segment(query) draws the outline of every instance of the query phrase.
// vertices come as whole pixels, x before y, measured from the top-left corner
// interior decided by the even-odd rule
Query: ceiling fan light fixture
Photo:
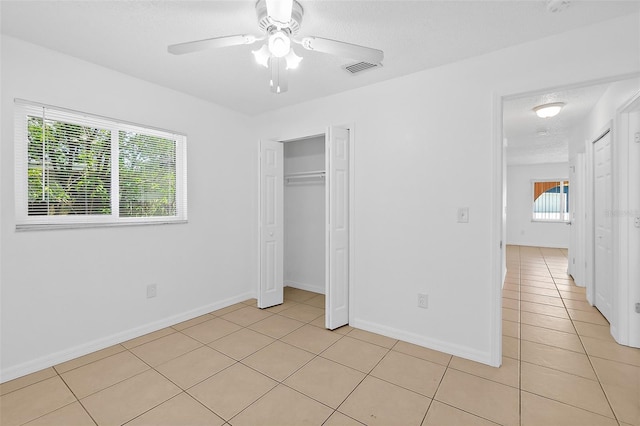
[[[290,49],[289,53],[285,56],[286,64],[286,68],[287,70],[292,69],[297,69],[299,65],[303,58],[297,55],[296,54],[293,49]]]
[[[550,103],[537,106],[532,109],[537,115],[538,117],[543,118],[550,118],[556,116],[566,104],[562,102],[557,102],[553,103]]]
[[[268,49],[272,55],[279,58],[285,56],[289,53],[291,46],[291,42],[289,36],[285,32],[280,30],[276,30],[269,36],[268,43]]]
[[[266,68],[268,68],[269,59],[271,55],[270,51],[266,44],[259,49],[255,50],[252,51],[252,52],[257,63],[262,66]]]

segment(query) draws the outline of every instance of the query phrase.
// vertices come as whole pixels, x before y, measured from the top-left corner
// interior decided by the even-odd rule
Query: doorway
[[[634,283],[638,282],[640,268],[635,261],[639,251],[640,205],[640,172],[637,166],[640,156],[640,99],[637,73],[560,88],[551,88],[544,91],[501,97],[503,109],[505,100],[527,97],[540,93],[556,94],[586,87],[608,86],[601,94],[593,97],[595,106],[590,108],[579,130],[572,132],[572,142],[569,150],[571,183],[569,241],[569,273],[577,286],[586,287],[586,296],[589,304],[598,308],[610,325],[610,333],[619,344],[640,347],[640,322],[636,313],[640,308],[635,307],[640,294]],[[496,191],[507,177],[496,168]],[[546,129],[534,129],[540,138],[555,133]],[[519,234],[507,226],[507,242]],[[502,151],[500,141],[496,137],[494,148],[497,156]],[[497,109],[497,125],[502,126],[503,112]],[[498,274],[500,265],[497,261],[494,265],[496,281],[500,279]],[[500,213],[502,206],[496,202],[495,210]],[[494,237],[498,242],[499,232],[494,232]],[[510,134],[497,133],[502,138]],[[575,100],[588,98],[573,96]],[[570,106],[576,102],[569,98]],[[511,136],[509,142],[510,149],[513,141]]]
[[[283,195],[284,201],[283,219],[284,227],[283,283],[285,287],[292,287],[325,295],[325,197],[325,135],[319,135],[314,137],[290,141],[283,144],[284,189]]]
[[[260,141],[259,219],[260,237],[258,307],[265,308],[283,303],[285,285],[325,294],[325,326],[331,330],[349,323],[350,248],[352,190],[351,181],[353,137],[349,127],[329,127],[325,134],[282,141]]]

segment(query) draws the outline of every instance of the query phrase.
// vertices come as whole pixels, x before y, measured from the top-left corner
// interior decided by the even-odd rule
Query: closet
[[[325,324],[327,329],[334,329],[349,323],[349,297],[351,266],[351,221],[352,171],[351,167],[353,144],[350,129],[344,126],[329,126],[325,135],[301,138],[285,142],[266,139],[260,140],[259,173],[259,281],[257,289],[257,303],[259,308],[266,308],[283,303],[283,285],[325,294]]]
[[[283,212],[284,252],[283,285],[323,294],[325,293],[326,255],[326,185],[325,134],[314,137],[284,142],[283,162],[284,172],[283,180],[284,186],[283,196],[284,206]]]

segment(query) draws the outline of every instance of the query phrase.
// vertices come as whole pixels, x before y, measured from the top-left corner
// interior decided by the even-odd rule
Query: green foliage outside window
[[[176,214],[176,153],[175,141],[168,139],[131,132],[119,131],[119,137],[120,217],[172,216]]]
[[[111,157],[111,131],[59,121],[45,120],[28,116],[28,215],[112,215],[111,190],[112,186]],[[118,131],[118,165],[119,217],[152,217],[176,215],[176,144],[174,140],[127,131]]]
[[[43,129],[43,118],[28,117],[28,215],[73,215],[82,214],[107,215],[111,213],[110,197],[111,163],[111,154],[110,150],[111,138],[111,131],[57,121],[45,120]]]

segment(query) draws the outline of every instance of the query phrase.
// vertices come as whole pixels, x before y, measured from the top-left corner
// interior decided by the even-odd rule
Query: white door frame
[[[348,265],[349,271],[348,275],[349,309],[349,323],[353,322],[354,314],[354,302],[356,295],[354,290],[355,262],[355,241],[354,237],[355,227],[355,204],[354,206],[355,192],[355,125],[352,123],[348,124],[327,126],[324,130],[325,139],[329,137],[331,127],[349,129],[349,232],[349,256]],[[258,254],[257,258],[258,264],[258,278],[256,290],[256,298],[260,293],[262,270],[261,260],[262,256],[261,215],[261,208],[260,201],[258,201]],[[269,140],[276,140],[282,143],[305,139],[316,136],[323,135],[322,131],[308,131],[300,135],[301,132],[291,135],[286,135],[283,137],[269,138]],[[328,145],[325,140],[325,156],[328,148]],[[258,172],[258,180],[260,181],[262,172]],[[258,152],[260,156],[260,140],[258,146]],[[260,200],[260,193],[258,193],[258,200]],[[260,188],[260,182],[258,182],[258,188]],[[260,161],[257,166],[260,167]]]
[[[640,211],[640,198],[637,194],[640,190],[640,171],[628,166],[631,161],[640,162],[640,144],[636,144],[628,132],[628,122],[629,114],[640,110],[640,91],[617,110],[611,127],[616,131],[612,132],[613,168],[614,200],[613,205],[614,215],[622,215],[627,219],[614,221],[613,230],[614,318],[611,329],[612,336],[618,343],[634,347],[640,347],[640,325],[630,303],[640,299],[640,290],[636,286],[640,279],[640,267],[635,260],[640,252],[640,235],[634,231],[634,216],[628,213]],[[504,253],[500,253],[495,249],[499,244],[502,230],[500,224],[503,212],[500,197],[503,193],[502,188],[506,177],[501,171],[500,157],[503,143],[502,112],[502,102],[506,99],[619,81],[638,76],[637,72],[573,84],[546,88],[513,94],[494,93],[493,145],[494,155],[493,174],[492,225],[490,248],[492,255],[492,281],[491,306],[492,312],[491,353],[492,365],[499,365],[500,347],[496,341],[501,339],[501,290],[503,282],[501,264],[504,260]],[[593,251],[590,245],[592,241],[592,212],[586,207],[580,217],[582,221],[580,234],[584,243],[584,251],[580,251],[583,264],[578,265],[583,276],[580,285],[593,288]],[[583,195],[580,205],[585,207],[592,205],[592,191],[588,187],[592,181],[592,159],[590,150],[586,149],[582,162],[584,179],[581,194]],[[587,298],[590,303],[594,300],[587,290]],[[589,146],[593,140],[585,140],[585,146]],[[633,254],[629,250],[631,246],[637,248]]]
[[[492,193],[491,235],[489,248],[491,263],[491,281],[492,285],[489,300],[491,314],[490,349],[489,365],[496,367],[502,366],[502,289],[506,273],[506,151],[505,138],[503,132],[503,103],[505,96],[494,92],[493,101],[494,118],[492,127],[493,139],[493,177],[494,183]]]
[[[606,83],[611,83],[637,76],[637,72],[589,81],[516,93],[509,93],[493,92],[493,126],[492,131],[493,165],[491,237],[488,249],[491,254],[491,277],[492,287],[489,299],[491,313],[490,354],[490,365],[497,366],[501,365],[502,347],[502,307],[501,303],[502,287],[504,281],[502,265],[505,261],[505,250],[501,248],[502,238],[506,236],[506,229],[503,223],[504,208],[503,199],[505,192],[504,186],[507,178],[503,170],[503,103],[506,99]],[[629,240],[624,237],[628,234],[624,232],[618,240],[614,240],[614,256],[618,254],[618,263],[614,262],[614,270],[629,271],[631,266],[629,260],[621,258],[618,244],[623,244]],[[616,119],[616,127],[625,120],[624,115],[640,107],[640,93],[619,109]],[[613,335],[620,344],[632,344],[628,342],[630,337],[636,342],[635,346],[640,346],[640,337],[630,334],[639,330],[627,329],[616,329],[617,333]],[[617,296],[622,291],[626,295],[630,296],[630,284],[617,281],[614,292]],[[587,246],[584,255],[587,265],[593,265],[591,251]],[[589,239],[588,216],[584,226],[584,241],[588,243]],[[583,277],[585,284],[589,285],[592,278],[587,266]],[[592,179],[588,165],[584,173],[585,185]],[[624,230],[629,230],[628,225],[619,224],[619,229],[614,228],[614,234],[618,234]],[[628,325],[631,321],[621,317],[620,326]],[[589,191],[585,189],[585,205],[590,202]],[[622,145],[622,149],[626,149],[625,144],[619,144],[619,140],[613,140],[615,150],[616,145]],[[628,317],[629,306],[617,311],[626,311],[622,315]],[[591,160],[587,151],[584,161],[586,166]],[[640,277],[640,271],[636,271],[635,277]],[[613,167],[621,167],[615,161]],[[614,186],[616,183],[614,174]],[[619,208],[624,206],[619,204]]]
[[[613,230],[618,239],[614,241],[613,249],[618,253],[614,260],[614,300],[617,308],[615,324],[612,323],[611,331],[614,338],[618,343],[635,347],[640,347],[640,327],[629,303],[640,300],[640,291],[638,287],[640,276],[640,266],[637,261],[638,249],[640,245],[640,232],[633,224],[635,217],[640,216],[640,172],[637,167],[640,162],[640,143],[636,142],[630,133],[629,122],[629,114],[640,112],[640,91],[633,96],[617,110],[614,124],[616,131],[612,140],[613,148],[617,154],[614,159],[614,178],[618,176],[616,183],[619,190],[614,192],[615,199],[614,204],[614,220]]]
[[[570,241],[569,254],[569,269],[568,273],[572,276],[576,285],[581,287],[585,287],[585,248],[583,243],[585,229],[585,166],[584,153],[578,153],[571,167],[573,167],[573,181],[570,182],[571,202],[571,231],[573,239]]]

